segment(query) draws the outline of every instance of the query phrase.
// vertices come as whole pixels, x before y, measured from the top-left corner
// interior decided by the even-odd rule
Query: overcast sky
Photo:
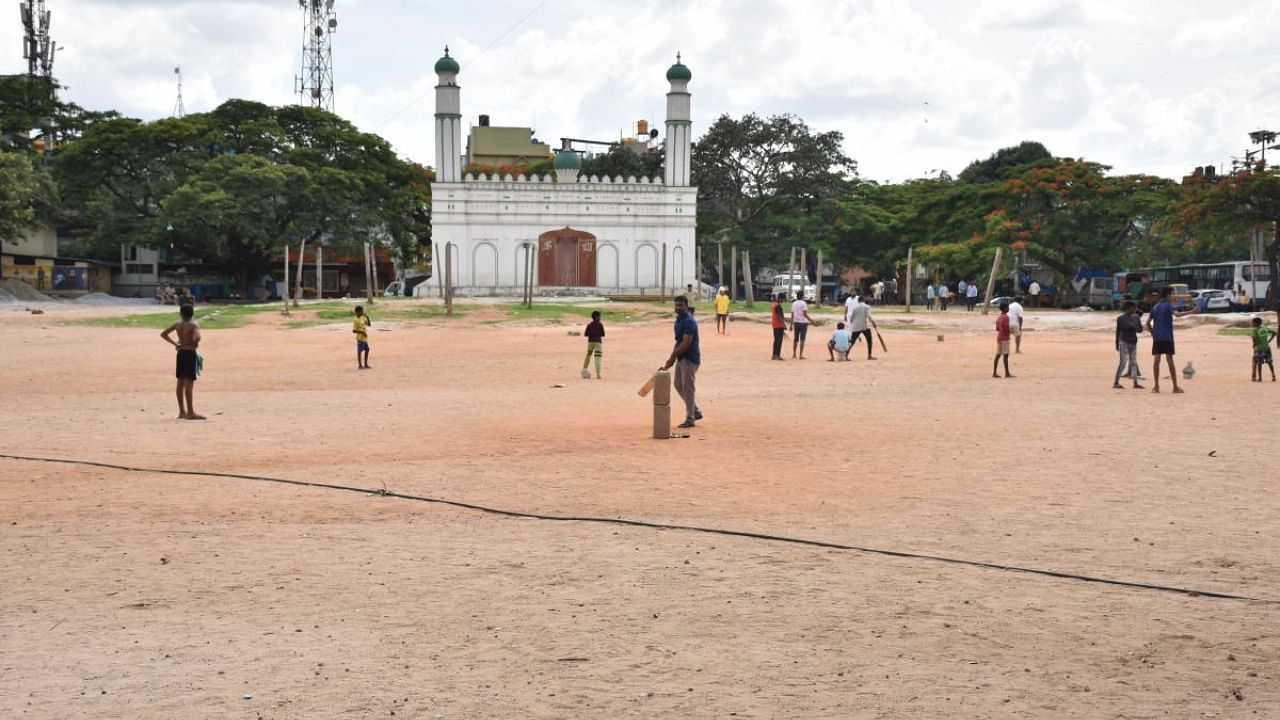
[[[333,39],[337,112],[389,140],[401,155],[432,165],[433,64],[447,43],[460,63],[463,111],[468,123],[487,112],[496,125],[530,125],[548,142],[563,136],[616,139],[642,117],[663,126],[667,68],[679,50],[692,73],[695,138],[719,115],[795,113],[817,130],[840,130],[863,178],[894,181],[944,170],[955,174],[970,161],[1022,140],[1039,140],[1058,156],[1086,157],[1128,171],[1179,177],[1197,164],[1226,164],[1243,153],[1252,129],[1280,129],[1280,4],[1272,0],[992,0],[651,0],[452,0],[335,0],[340,27]],[[55,69],[70,101],[152,120],[172,113],[176,94],[173,67],[183,67],[187,112],[207,111],[233,96],[280,104],[293,102],[303,40],[302,13],[295,0],[48,0],[58,52]],[[13,16],[0,23],[0,72],[23,72],[17,7],[10,1],[0,11]]]

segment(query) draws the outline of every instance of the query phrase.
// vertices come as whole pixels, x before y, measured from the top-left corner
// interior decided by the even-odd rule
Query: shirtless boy
[[[179,409],[179,419],[194,420],[203,420],[206,418],[194,412],[193,405],[193,386],[197,376],[198,356],[197,351],[201,338],[201,334],[198,324],[193,320],[194,310],[191,305],[181,305],[180,310],[181,320],[162,331],[161,337],[177,349],[176,366],[176,392]],[[177,332],[177,342],[169,336]]]

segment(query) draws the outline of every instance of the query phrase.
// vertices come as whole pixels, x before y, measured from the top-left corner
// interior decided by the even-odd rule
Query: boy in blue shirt
[[[701,420],[703,416],[696,404],[695,381],[697,372],[700,366],[700,351],[697,325],[685,296],[677,296],[674,301],[677,318],[674,328],[675,346],[662,368],[664,370],[676,365],[672,384],[686,405],[686,420],[677,427],[684,428],[693,428],[697,420]]]
[[[1175,346],[1174,341],[1173,318],[1199,313],[1198,309],[1183,311],[1175,311],[1169,300],[1172,291],[1171,287],[1166,286],[1161,291],[1161,299],[1151,310],[1148,316],[1146,326],[1152,337],[1153,371],[1154,375],[1152,393],[1160,393],[1160,356],[1166,357],[1173,384],[1173,393],[1184,393],[1177,383],[1177,373],[1174,363]]]

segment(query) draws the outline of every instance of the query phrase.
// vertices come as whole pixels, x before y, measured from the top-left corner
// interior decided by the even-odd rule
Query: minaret
[[[690,70],[683,64],[678,53],[675,64],[670,67],[666,74],[671,87],[667,97],[666,135],[665,146],[665,170],[664,181],[667,186],[690,186],[691,129],[690,94],[688,90],[688,84],[692,76]]]
[[[434,71],[439,77],[436,89],[435,136],[436,182],[454,183],[462,181],[460,89],[456,82],[460,67],[457,61],[450,56],[447,45],[444,54],[435,64]]]

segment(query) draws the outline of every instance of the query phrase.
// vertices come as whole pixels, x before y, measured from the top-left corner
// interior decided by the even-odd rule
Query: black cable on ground
[[[993,563],[920,553],[867,547],[739,530],[663,523],[631,519],[588,516],[562,516],[500,509],[461,501],[404,494],[380,488],[376,489],[224,472],[146,468],[91,461],[1,454],[0,459],[76,465],[132,472],[236,479],[342,491],[444,505],[507,517],[548,521],[610,524],[664,530],[674,530],[753,539],[901,558],[921,560],[994,570],[998,570],[1137,589],[1174,593],[1197,597],[1254,602],[1280,605],[1280,599],[1252,597],[1228,593],[1089,576],[1063,571]]]

